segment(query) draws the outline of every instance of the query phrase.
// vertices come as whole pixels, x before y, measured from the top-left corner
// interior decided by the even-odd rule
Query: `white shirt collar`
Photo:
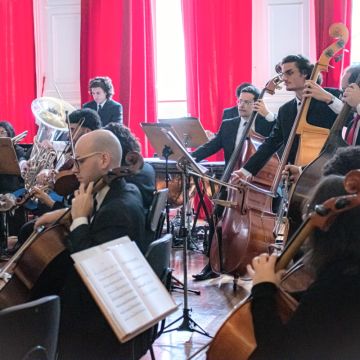
[[[97,193],[95,197],[95,198],[97,202],[97,210],[99,209],[105,197],[110,189],[111,188],[107,185],[99,191]]]
[[[99,106],[101,106],[102,110],[104,106],[107,101],[107,98],[103,103],[99,104],[97,104],[97,108],[98,110]]]

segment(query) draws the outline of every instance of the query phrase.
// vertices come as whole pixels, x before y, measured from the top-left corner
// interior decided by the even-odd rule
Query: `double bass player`
[[[196,149],[192,154],[196,161],[200,161],[216,153],[222,149],[224,150],[225,166],[227,165],[232,154],[237,144],[240,140],[243,130],[253,111],[258,111],[259,115],[254,122],[254,131],[265,137],[269,135],[274,124],[275,115],[268,110],[263,100],[258,100],[260,93],[255,86],[251,85],[243,88],[239,94],[237,101],[237,108],[239,115],[232,119],[225,119],[222,123],[219,130],[213,139],[210,140],[205,144]],[[200,273],[192,276],[196,282],[218,276],[211,269],[209,262]],[[210,242],[208,248],[208,257],[210,249],[213,231],[210,231],[209,236]]]

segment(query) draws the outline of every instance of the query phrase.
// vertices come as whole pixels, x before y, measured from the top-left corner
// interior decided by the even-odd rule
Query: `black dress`
[[[252,355],[251,359],[335,359],[359,359],[360,353],[360,344],[359,340],[360,328],[360,262],[352,259],[342,259],[328,267],[320,273],[316,280],[303,295],[296,311],[286,325],[282,324],[276,312],[275,296],[277,289],[273,283],[261,283],[253,287],[252,293],[253,297],[252,312],[256,339],[258,346]]]

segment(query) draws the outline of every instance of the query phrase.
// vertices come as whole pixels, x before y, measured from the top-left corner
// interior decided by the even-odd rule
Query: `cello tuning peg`
[[[315,207],[315,211],[318,215],[323,216],[325,216],[329,214],[330,210],[331,209],[324,207],[326,206],[320,205],[316,205]]]

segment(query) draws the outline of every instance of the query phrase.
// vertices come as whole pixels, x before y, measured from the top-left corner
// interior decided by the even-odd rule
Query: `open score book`
[[[157,323],[176,310],[177,306],[168,292],[134,242],[127,237],[123,237],[79,252],[71,255],[75,263],[75,267],[118,338],[122,342],[126,342]]]

